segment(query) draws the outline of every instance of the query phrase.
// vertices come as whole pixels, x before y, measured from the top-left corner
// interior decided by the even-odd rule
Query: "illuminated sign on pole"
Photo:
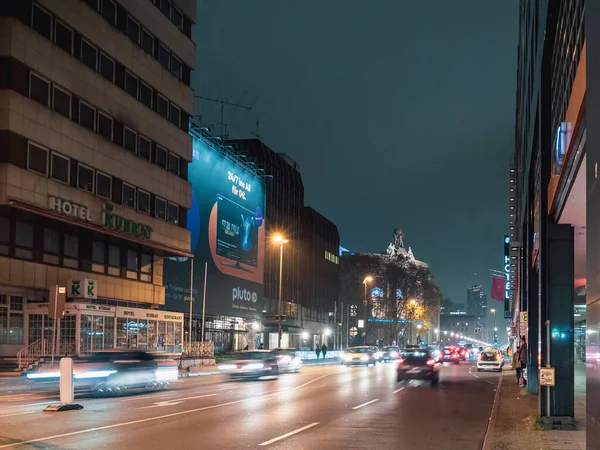
[[[511,312],[510,301],[511,293],[510,270],[510,236],[505,235],[504,240],[504,263],[503,268],[506,279],[504,294],[504,318],[511,318]]]

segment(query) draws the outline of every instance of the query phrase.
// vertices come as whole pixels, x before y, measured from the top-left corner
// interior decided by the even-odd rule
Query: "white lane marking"
[[[272,443],[276,442],[303,431],[313,427],[320,424],[318,423],[320,422],[315,422],[313,423],[293,431],[280,436],[265,442],[259,444],[259,446],[266,446],[271,444]]]
[[[351,409],[356,410],[363,407],[376,402],[380,400],[379,399],[375,399],[373,400],[372,400],[363,404],[356,406]]]
[[[0,415],[0,417],[6,417],[22,415],[32,414],[42,412],[40,411],[32,411],[28,412],[12,413]]]
[[[406,388],[404,387],[402,387],[398,389],[394,391],[393,390],[393,394],[395,394],[399,392],[400,392]]]
[[[119,423],[86,429],[55,435],[48,436],[24,441],[16,442],[10,444],[0,445],[0,449],[25,445],[39,442],[52,440],[71,436],[120,427],[142,423],[150,422],[168,418],[191,414],[197,412],[214,409],[237,404],[253,401],[260,397],[249,398],[208,406],[182,411],[126,422]],[[274,396],[281,393],[300,389],[326,377],[336,374],[336,372],[332,372],[318,377],[301,385],[275,393],[263,396],[262,398],[266,398]]]
[[[136,409],[143,409],[159,407],[166,406],[173,406],[181,403],[186,400],[195,399],[199,398],[210,397],[218,395],[219,394],[204,394],[206,395],[192,396],[194,397],[179,398],[168,400],[157,402],[150,406],[142,407]]]
[[[496,385],[497,384],[488,380],[485,380],[486,382],[492,385]]]

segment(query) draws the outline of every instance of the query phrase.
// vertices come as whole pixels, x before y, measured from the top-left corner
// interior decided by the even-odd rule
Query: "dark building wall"
[[[301,233],[302,256],[301,254],[302,302],[303,306],[309,307],[329,312],[334,311],[334,303],[338,300],[339,294],[339,236],[337,226],[325,217],[310,207],[302,208]]]

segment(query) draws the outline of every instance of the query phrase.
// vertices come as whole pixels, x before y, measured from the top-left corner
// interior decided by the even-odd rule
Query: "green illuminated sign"
[[[113,213],[113,205],[108,202],[104,202],[103,218],[102,222],[104,227],[108,228],[117,232],[131,235],[135,237],[150,240],[153,229],[150,226],[138,223],[120,216]]]

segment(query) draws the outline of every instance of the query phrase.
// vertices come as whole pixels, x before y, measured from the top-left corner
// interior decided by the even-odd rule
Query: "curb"
[[[504,372],[499,378],[499,381],[496,389],[496,393],[494,399],[489,420],[481,447],[482,450],[492,450],[492,444],[491,437],[493,433],[498,412],[498,403],[502,384],[504,376]]]

